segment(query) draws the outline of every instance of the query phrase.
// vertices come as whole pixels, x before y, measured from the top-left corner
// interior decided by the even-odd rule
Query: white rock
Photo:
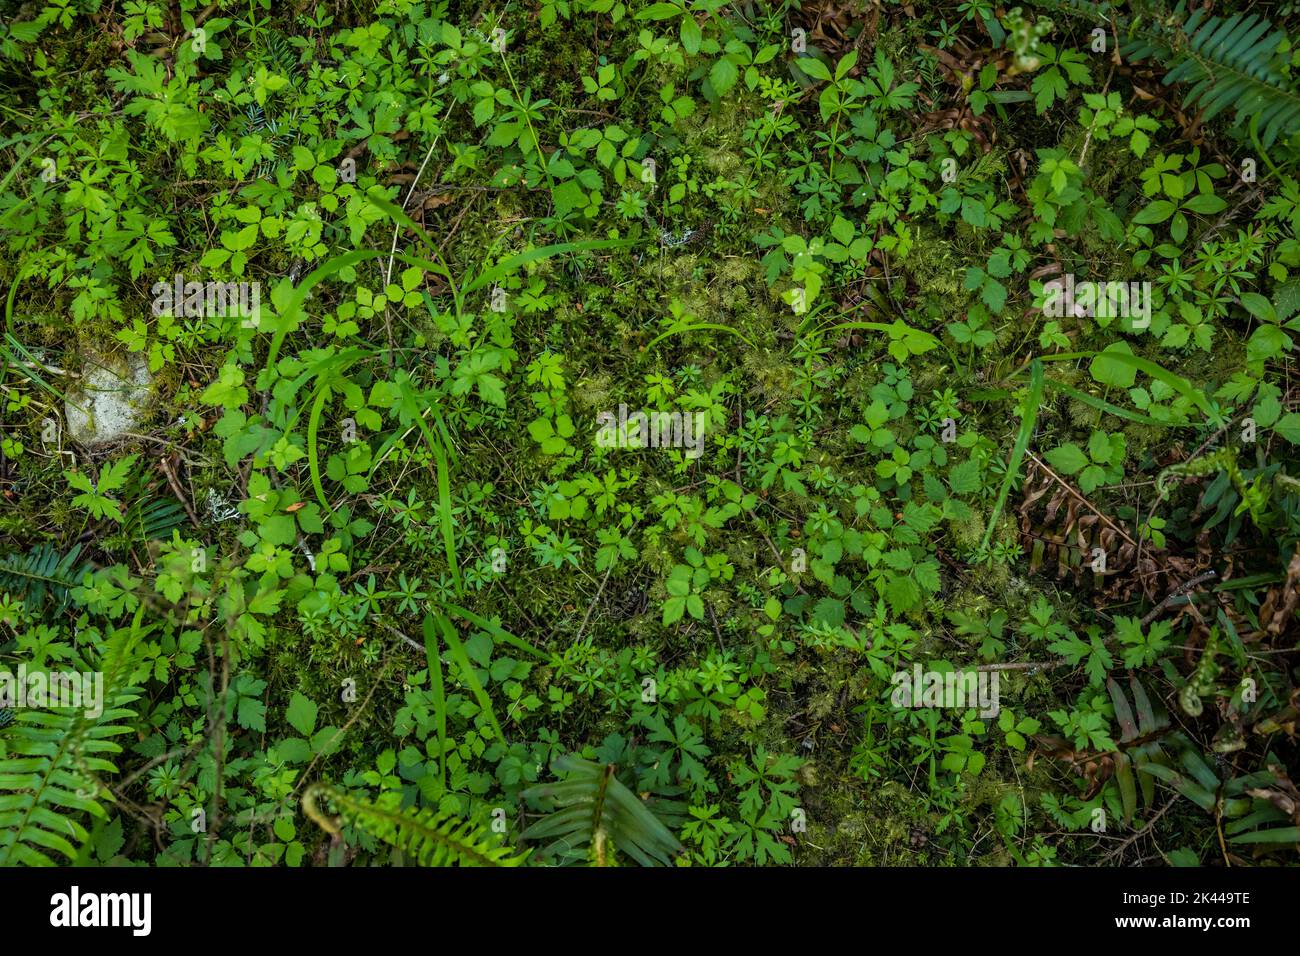
[[[126,356],[88,352],[83,355],[83,376],[79,385],[66,394],[65,415],[70,437],[81,445],[95,445],[112,441],[133,430],[144,414],[152,394],[152,378],[143,354],[133,353]]]

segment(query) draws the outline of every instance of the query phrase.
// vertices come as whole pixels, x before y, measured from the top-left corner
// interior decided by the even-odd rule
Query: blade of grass
[[[294,287],[283,309],[279,310],[276,325],[265,366],[268,375],[273,374],[280,350],[287,335],[296,328],[302,317],[307,296],[316,285],[331,278],[347,267],[372,259],[387,257],[389,253],[376,250],[354,250],[331,258],[307,275]],[[448,283],[454,296],[459,302],[459,294],[447,267],[431,260],[399,252],[393,257],[411,265],[418,266],[444,278]]]
[[[330,394],[329,384],[324,384],[318,391],[309,416],[307,432],[308,459],[310,478],[319,502],[327,514],[333,512],[324,493],[320,472],[317,443],[319,425],[325,404]]]
[[[450,481],[446,455],[440,443],[435,442],[427,426],[423,424],[423,419],[419,419],[426,437],[435,455],[437,474],[441,528],[447,559],[451,569],[457,594],[463,594],[463,588],[455,546],[450,495]]]
[[[1212,415],[1211,405],[1203,392],[1194,386],[1187,380],[1146,359],[1117,350],[1093,353],[1094,360],[1103,356],[1108,360],[1129,366],[1143,372],[1166,385],[1191,400],[1207,417]]]
[[[4,337],[0,344],[0,379],[1,381],[11,365],[22,375],[45,392],[68,404],[68,398],[47,382],[37,371],[43,365],[35,357],[12,333],[14,304],[18,287],[23,280],[28,277],[25,265],[20,265],[18,272],[11,284],[5,303],[5,328]],[[84,411],[81,407],[71,403],[76,407]]]
[[[533,655],[551,663],[563,666],[562,662],[556,655],[540,650],[523,640],[506,631],[499,626],[464,608],[454,604],[444,603],[443,607],[448,611],[453,613],[470,623],[491,634],[494,639],[500,640],[526,653]]]
[[[662,333],[649,342],[645,348],[649,349],[659,342],[670,336],[692,331],[708,330],[723,331],[736,336],[752,348],[754,347],[753,343],[741,333],[735,329],[724,325],[712,323],[695,323],[697,324],[675,326]]]
[[[438,483],[440,524],[446,555],[453,577],[454,586],[458,595],[464,592],[455,545],[452,515],[449,472],[447,454],[442,443],[425,422],[423,414],[415,415],[415,422],[434,456]],[[398,383],[405,401],[417,401],[421,397],[411,389],[409,383],[402,381]]]
[[[4,341],[0,343],[0,353],[5,361],[0,366],[0,378],[4,375],[10,365],[19,373],[48,394],[83,411],[85,409],[73,402],[64,394],[44,379],[36,370],[44,366],[16,337],[6,331]]]
[[[997,522],[1023,459],[1035,426],[1044,388],[1044,371],[1040,361],[1035,360],[1031,363],[1029,389],[1022,408],[1019,430],[1005,474],[981,544],[981,550],[987,549]]]
[[[1171,423],[1159,421],[1149,416],[1136,412],[1128,410],[1102,399],[1088,394],[1049,378],[1045,380],[1047,386],[1091,407],[1130,421],[1163,427],[1175,427]]]
[[[930,333],[899,322],[892,324],[888,324],[864,321],[847,321],[819,327],[815,334],[822,335],[848,329],[859,329],[884,333],[891,338],[906,341],[910,338],[919,344],[915,352],[909,344],[908,351],[912,354],[920,354],[941,346],[941,341]]]
[[[439,757],[438,761],[440,787],[445,791],[446,783],[445,765],[447,750],[446,719],[446,698],[442,667],[437,645],[437,637],[434,618],[427,612],[422,623],[426,658],[434,700],[437,737],[439,745]]]
[[[65,132],[68,128],[62,128],[46,135],[44,139],[37,139],[10,167],[8,172],[0,183],[0,195],[3,195],[11,180],[23,167],[36,150],[42,147],[60,133]],[[32,200],[33,195],[29,194],[5,211],[0,218],[0,225],[8,226],[8,220],[16,212]],[[13,137],[3,143],[3,149],[23,138],[38,137],[43,134],[35,132],[24,136]]]
[[[437,622],[449,647],[450,653],[464,674],[472,693],[478,702],[482,711],[487,715],[497,739],[505,745],[506,740],[492,707],[490,699],[478,677],[477,673],[451,623],[445,616],[438,615]]]
[[[453,288],[453,295],[458,304],[458,309],[463,306],[464,295],[495,283],[520,267],[550,257],[568,252],[582,252],[627,247],[635,244],[636,240],[628,239],[612,239],[608,240],[586,240],[553,244],[537,248],[512,256],[489,268],[481,271],[458,291]],[[395,204],[378,196],[368,195],[367,200],[395,221],[406,226],[437,254],[438,247],[419,225]]]
[[[462,289],[466,294],[493,284],[510,274],[520,267],[542,259],[569,252],[585,252],[628,247],[635,244],[636,240],[626,239],[615,240],[586,240],[553,244],[537,248],[509,257],[498,264],[479,273]]]

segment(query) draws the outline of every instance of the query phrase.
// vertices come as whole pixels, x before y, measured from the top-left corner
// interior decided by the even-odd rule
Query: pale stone
[[[152,378],[143,354],[133,353],[126,356],[88,352],[83,357],[81,383],[66,394],[65,415],[70,437],[81,445],[95,445],[112,441],[134,430],[144,414],[152,394]]]

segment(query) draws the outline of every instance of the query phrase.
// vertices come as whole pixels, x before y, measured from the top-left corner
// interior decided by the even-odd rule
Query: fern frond
[[[1300,129],[1300,93],[1279,66],[1278,51],[1287,33],[1256,13],[1240,13],[1227,16],[1209,16],[1204,7],[1187,14],[1187,0],[1181,0],[1169,15],[1144,24],[1136,17],[1126,24],[1108,3],[1096,4],[1080,0],[1036,0],[1036,5],[1090,19],[1115,22],[1121,39],[1119,52],[1128,62],[1151,61],[1167,65],[1164,85],[1179,83],[1191,84],[1183,100],[1188,107],[1203,110],[1203,119],[1210,120],[1231,105],[1235,112],[1235,126],[1254,125],[1265,148]]]
[[[53,853],[75,861],[79,848],[90,836],[80,821],[84,814],[106,819],[99,775],[118,772],[110,758],[123,750],[112,738],[132,731],[126,720],[135,716],[129,705],[140,697],[135,687],[121,686],[130,670],[130,656],[141,634],[138,615],[132,627],[112,634],[100,665],[104,675],[103,712],[93,718],[80,711],[24,709],[11,712],[12,724],[5,731],[4,750],[0,758],[0,866],[54,866]]]
[[[1174,55],[1182,58],[1163,78],[1166,86],[1180,81],[1192,84],[1184,102],[1204,111],[1204,119],[1211,119],[1230,104],[1234,107],[1238,125],[1256,117],[1264,146],[1271,145],[1280,134],[1286,134],[1300,127],[1300,98],[1274,63],[1276,52],[1287,34],[1256,14],[1238,14],[1228,17],[1204,17],[1205,9],[1197,9],[1182,27],[1164,28],[1163,34]],[[1150,55],[1159,56],[1163,51],[1158,43],[1148,44],[1139,39],[1129,50],[1150,48]],[[1174,16],[1180,18],[1184,8],[1181,3]]]
[[[262,34],[266,58],[279,74],[289,77],[291,81],[296,79],[300,72],[300,53],[288,39],[278,32],[268,31]]]
[[[643,866],[667,865],[683,848],[673,834],[642,801],[614,776],[614,765],[603,766],[573,755],[558,757],[550,767],[563,780],[530,788],[521,794],[525,799],[534,798],[561,808],[528,827],[521,836],[526,839],[554,839],[544,852],[551,855],[567,851],[569,856],[585,848],[587,857],[597,866],[609,865],[612,858],[608,848],[609,843]]]
[[[1136,675],[1130,674],[1129,687],[1133,700],[1132,706],[1114,677],[1107,678],[1107,688],[1121,732],[1118,742],[1120,746],[1114,757],[1115,777],[1120,794],[1124,822],[1130,824],[1137,810],[1139,789],[1146,807],[1154,803],[1154,782],[1151,777],[1141,773],[1149,764],[1164,765],[1168,759],[1161,747],[1161,738],[1170,726],[1170,719],[1164,709],[1155,707]]]
[[[146,494],[135,499],[125,512],[123,526],[126,531],[138,540],[146,542],[153,540],[170,539],[173,530],[181,527],[187,519],[187,515],[183,507],[175,498],[168,496],[156,498]]]
[[[1228,844],[1255,845],[1259,852],[1300,844],[1300,813],[1289,794],[1296,792],[1282,765],[1271,752],[1266,759],[1268,769],[1225,779],[1214,769],[1214,765],[1186,735],[1177,732],[1171,736],[1177,746],[1181,771],[1168,766],[1149,764],[1141,768],[1143,773],[1158,779],[1218,819]],[[1276,804],[1270,797],[1279,797]],[[1270,826],[1275,823],[1292,825]]]
[[[99,801],[100,786],[94,774],[118,772],[107,756],[121,752],[121,747],[108,738],[131,731],[122,721],[135,715],[126,705],[139,695],[119,695],[114,707],[106,708],[97,720],[89,721],[75,715],[38,710],[17,710],[15,720],[6,737],[8,755],[0,760],[0,867],[19,865],[54,865],[54,861],[45,851],[55,851],[75,861],[79,845],[88,838],[88,832],[76,818],[85,812],[104,819],[107,813]]]
[[[512,847],[501,845],[492,833],[483,827],[461,819],[453,814],[427,809],[401,808],[396,805],[399,794],[384,794],[377,803],[358,798],[328,785],[314,784],[305,792],[302,801],[304,812],[328,833],[339,834],[339,825],[321,812],[318,801],[323,798],[332,804],[345,822],[413,857],[420,866],[439,867],[455,865],[513,867],[523,863],[528,853],[516,854]]]
[[[47,543],[35,546],[27,554],[13,553],[0,557],[0,591],[8,590],[18,595],[30,611],[39,612],[50,602],[54,613],[62,611],[68,604],[70,590],[80,584],[84,575],[93,569],[89,562],[79,561],[81,546],[76,545],[64,555]]]

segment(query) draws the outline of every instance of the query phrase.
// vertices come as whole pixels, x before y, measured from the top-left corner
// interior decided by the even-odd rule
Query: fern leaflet
[[[316,784],[307,789],[303,797],[304,812],[331,835],[340,834],[340,824],[320,811],[318,801],[323,798],[335,807],[345,822],[413,857],[420,866],[439,867],[456,865],[511,867],[521,865],[527,854],[515,854],[513,848],[500,845],[494,835],[484,828],[449,813],[427,809],[401,808],[397,805],[400,795],[393,793],[383,794],[377,802],[371,802],[351,795],[328,785]]]

